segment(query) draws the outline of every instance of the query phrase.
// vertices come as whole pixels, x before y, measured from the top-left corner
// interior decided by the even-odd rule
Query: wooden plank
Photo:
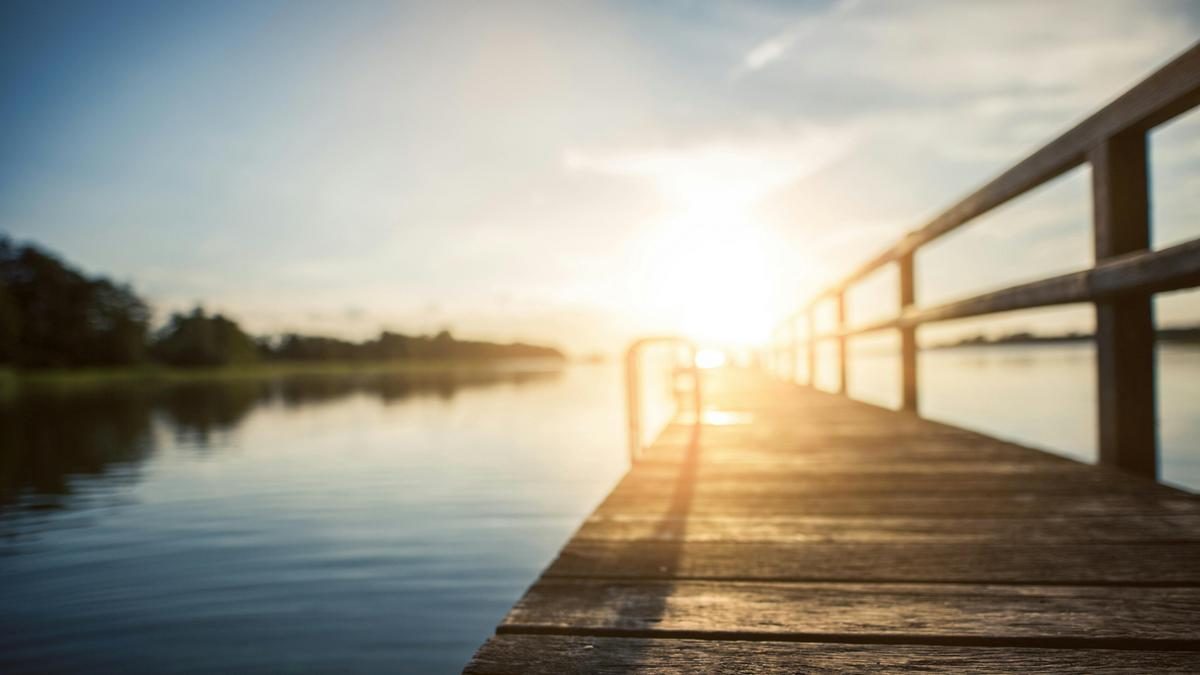
[[[780,472],[821,471],[845,471],[857,466],[869,465],[876,470],[896,474],[944,471],[951,473],[971,472],[993,474],[1033,474],[1067,465],[1080,466],[1076,461],[1047,453],[1037,460],[1030,461],[1023,457],[1014,458],[1009,449],[968,452],[938,451],[936,444],[929,444],[914,454],[881,450],[865,452],[855,449],[830,445],[819,451],[793,447],[791,452],[778,448],[762,447],[740,448],[733,446],[704,450],[695,456],[697,472],[742,471],[761,471],[773,466]],[[689,451],[684,447],[657,446],[650,451],[639,467],[678,467]]]
[[[986,498],[967,496],[901,496],[879,495],[781,497],[772,495],[734,496],[726,498],[698,497],[692,492],[688,497],[687,511],[688,515],[711,515],[744,516],[757,514],[827,516],[881,516],[948,517],[979,516],[1028,518],[1046,514],[1073,516],[1149,515],[1165,513],[1191,514],[1200,513],[1200,503],[1189,497],[1148,498],[1139,496],[1096,494],[1046,496],[1035,494],[990,495]],[[603,514],[626,513],[667,514],[677,509],[679,497],[673,493],[627,497],[623,494],[612,493],[596,511]]]
[[[982,451],[978,453],[940,452],[932,446],[913,454],[888,451],[865,452],[833,446],[819,451],[795,449],[790,453],[780,448],[755,448],[746,449],[731,447],[704,450],[695,461],[699,471],[711,471],[738,468],[748,470],[777,466],[781,472],[788,471],[846,470],[854,466],[868,463],[877,469],[895,473],[944,470],[948,472],[977,471],[983,473],[1041,473],[1038,464],[1044,467],[1074,461],[1046,453],[1043,459],[1036,463],[1023,460],[1013,461],[1013,456],[1005,452]],[[660,447],[651,450],[640,465],[678,465],[687,453],[687,448]]]
[[[742,445],[758,441],[771,443],[795,441],[833,441],[840,442],[881,440],[888,444],[907,440],[921,442],[957,440],[969,441],[973,439],[986,440],[997,446],[994,439],[983,439],[964,430],[944,430],[924,424],[904,423],[880,415],[873,418],[843,420],[819,418],[817,413],[812,412],[813,422],[821,419],[821,425],[789,427],[775,424],[770,420],[754,420],[743,414],[741,418],[733,417],[728,424],[707,423],[702,430],[704,448],[716,447],[733,442]],[[691,444],[693,430],[690,422],[671,426],[661,437],[661,444]],[[738,415],[737,411],[728,411],[731,416]],[[710,418],[714,411],[707,412]]]
[[[684,460],[706,462],[743,462],[755,455],[785,462],[824,458],[845,463],[889,460],[898,462],[942,459],[963,461],[980,460],[1044,464],[1052,462],[1060,464],[1078,462],[1058,455],[968,433],[946,434],[932,428],[927,435],[918,428],[900,428],[890,435],[884,431],[892,424],[890,420],[882,419],[875,425],[876,431],[869,431],[861,425],[828,425],[834,428],[824,432],[818,429],[790,432],[778,431],[765,423],[752,427],[705,427],[686,441],[682,435],[667,434],[647,449],[646,460],[678,463]],[[820,420],[798,411],[795,415],[797,425],[822,426]]]
[[[984,639],[994,643],[1037,639],[1042,645],[1094,642],[1141,648],[1200,648],[1200,635],[1192,622],[1200,613],[1200,588],[1150,588],[871,584],[823,583],[731,583],[544,579],[533,586],[504,619],[497,632],[566,632],[595,635],[619,633],[651,637],[658,633],[697,636],[716,631],[726,635],[819,642],[873,639],[911,644],[950,637],[965,642]]]
[[[1200,544],[1102,544],[886,543],[788,543],[626,542],[571,541],[545,572],[545,577],[589,577],[659,579],[793,580],[797,581],[1064,584],[1200,585]]]
[[[1044,453],[1038,458],[1027,457],[1025,453],[1014,447],[939,443],[934,441],[923,444],[902,439],[891,441],[883,439],[874,447],[864,447],[863,443],[834,439],[798,440],[781,439],[777,443],[749,438],[743,442],[729,439],[722,443],[709,446],[706,441],[698,452],[685,445],[656,445],[646,451],[644,461],[678,463],[692,456],[697,463],[717,466],[750,465],[777,462],[782,466],[825,465],[832,469],[836,465],[865,465],[875,462],[882,466],[911,465],[916,462],[928,462],[935,470],[938,463],[974,464],[979,465],[994,463],[1006,464],[1062,463],[1070,460]]]
[[[965,494],[984,498],[999,494],[1076,495],[1101,491],[1111,495],[1129,495],[1160,496],[1200,502],[1194,498],[1178,497],[1170,488],[1145,481],[1119,480],[1081,465],[1069,471],[1051,469],[1018,473],[979,473],[968,470],[933,471],[916,463],[901,465],[911,471],[877,470],[854,471],[846,464],[831,464],[822,470],[784,468],[775,470],[762,466],[700,464],[690,479],[692,490],[697,496],[743,496],[772,495],[779,497],[834,495],[950,496]],[[613,495],[659,495],[680,479],[677,471],[659,469],[655,471],[639,471],[629,474],[614,490]]]
[[[1065,461],[1050,454],[992,440],[981,440],[967,434],[946,435],[933,430],[928,434],[920,434],[918,430],[897,429],[892,434],[843,429],[839,430],[783,433],[766,428],[749,430],[715,429],[705,427],[698,447],[693,447],[693,442],[674,436],[667,436],[647,449],[645,459],[678,462],[686,452],[706,461],[714,461],[726,456],[731,460],[740,461],[754,453],[768,455],[780,460],[807,459],[829,454],[831,460],[850,461],[881,460],[887,458],[909,461],[942,458],[955,458],[963,460],[1000,460],[1038,462]],[[886,421],[879,426],[886,428]]]
[[[890,516],[860,517],[833,517],[754,515],[740,517],[687,515],[673,518],[640,514],[597,515],[588,518],[572,538],[575,542],[598,541],[627,542],[632,541],[758,543],[866,542],[881,543],[979,542],[1040,544],[1157,542],[1161,543],[1200,542],[1200,515],[1001,518],[911,518]]]
[[[1038,477],[1053,476],[1067,481],[1087,474],[1104,485],[1102,476],[1111,478],[1112,471],[1100,471],[1095,467],[1072,461],[1055,461],[1037,462],[1002,460],[981,461],[936,457],[926,459],[898,457],[877,457],[858,455],[869,468],[860,474],[866,479],[892,477],[902,480],[909,476],[971,476],[977,480],[991,480],[991,476],[1010,477]],[[821,458],[797,458],[761,453],[761,461],[709,461],[703,453],[697,458],[692,476],[695,481],[720,480],[756,480],[758,476],[768,476],[780,480],[803,480],[807,477],[829,475],[835,480],[844,475],[856,475],[854,463],[849,461],[825,461]],[[658,480],[677,475],[680,467],[679,462],[663,461],[642,461],[636,473],[627,474],[625,479],[632,482]],[[1123,475],[1123,482],[1144,486],[1148,489],[1178,495],[1178,491],[1163,485]]]
[[[1057,649],[864,644],[834,644],[764,641],[716,641],[685,639],[651,639],[540,635],[500,635],[484,644],[464,672],[469,675],[550,675],[640,673],[671,675],[702,673],[806,673],[811,674],[929,672],[998,674],[1021,673],[1076,673],[1089,675],[1200,672],[1200,651],[1139,651],[1104,649],[1071,650]]]
[[[1151,297],[1147,293],[1135,296],[1103,300],[1096,303],[1096,350],[1098,399],[1099,457],[1101,463],[1151,478],[1157,477],[1157,445],[1154,349],[1155,339]],[[1139,130],[1109,137],[1088,154],[1092,165],[1093,191],[1093,224],[1096,260],[1101,261],[1111,257],[1148,249],[1150,244],[1148,172],[1146,134]]]
[[[625,477],[631,481],[659,480],[677,475],[684,459],[695,465],[694,479],[699,480],[759,480],[775,476],[779,480],[831,475],[835,478],[854,476],[869,478],[946,475],[952,478],[986,475],[1024,475],[1028,477],[1055,477],[1064,480],[1082,480],[1140,485],[1149,488],[1164,487],[1154,481],[1041,452],[1039,457],[1029,457],[1024,449],[999,446],[959,447],[934,443],[922,445],[908,444],[867,448],[824,442],[817,448],[794,447],[790,453],[767,447],[740,447],[733,445],[715,449],[700,447],[687,456],[688,448],[662,448],[662,458],[648,458]],[[762,461],[745,461],[755,456]],[[987,461],[977,461],[982,454]]]

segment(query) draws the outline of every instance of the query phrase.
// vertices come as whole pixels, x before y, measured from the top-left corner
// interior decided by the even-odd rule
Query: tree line
[[[165,325],[152,331],[150,307],[130,286],[113,282],[101,276],[89,277],[46,251],[32,245],[19,245],[0,235],[0,364],[26,368],[65,368],[136,365],[154,363],[185,367],[236,365],[263,360],[310,361],[364,361],[410,359],[440,359],[564,358],[562,353],[553,348],[520,343],[509,344],[456,340],[447,330],[432,336],[411,336],[384,330],[377,339],[356,342],[329,337],[288,334],[276,336],[251,336],[233,320],[220,314],[209,314],[199,307],[187,313],[174,313]]]

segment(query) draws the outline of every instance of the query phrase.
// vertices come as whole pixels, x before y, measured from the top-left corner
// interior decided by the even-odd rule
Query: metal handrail
[[[696,361],[698,350],[695,344],[689,339],[679,336],[653,336],[638,339],[631,343],[625,352],[626,404],[628,423],[628,446],[631,465],[639,460],[643,449],[641,438],[642,427],[640,393],[641,376],[640,361],[641,350],[650,345],[671,344],[688,348],[688,365],[682,369],[676,368],[672,374],[672,385],[677,398],[680,391],[676,386],[678,373],[682,371],[690,373],[692,381],[692,402],[696,425],[701,423],[703,409],[700,371]]]

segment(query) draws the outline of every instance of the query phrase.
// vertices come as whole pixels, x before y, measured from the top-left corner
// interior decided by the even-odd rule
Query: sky
[[[574,352],[613,351],[633,335],[680,331],[718,342],[762,342],[778,320],[817,291],[1075,123],[1200,39],[1200,4],[1186,0],[1133,2],[538,2],[4,2],[0,19],[0,232],[47,247],[92,272],[130,283],[152,303],[159,319],[200,302],[258,333],[297,331],[362,339],[387,329],[416,334],[447,328],[462,337],[553,343]],[[918,303],[930,304],[1091,264],[1089,175],[1083,167],[943,239],[918,256]],[[1152,134],[1154,246],[1200,236],[1200,114],[1193,112]],[[1087,329],[1091,310],[1081,307],[1013,315],[944,330]],[[850,294],[850,319],[861,322],[894,311],[894,272],[886,270]],[[1159,323],[1200,322],[1198,294],[1188,292],[1159,302]]]

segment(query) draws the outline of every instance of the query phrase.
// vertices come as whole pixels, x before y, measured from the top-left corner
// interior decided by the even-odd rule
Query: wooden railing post
[[[788,323],[790,337],[788,373],[789,373],[789,382],[793,384],[797,383],[798,379],[799,339],[799,334],[796,323],[796,319],[793,316]]]
[[[694,432],[698,432],[704,421],[703,387],[700,367],[697,361],[699,349],[695,344],[688,342],[688,348],[690,371],[693,385],[692,398],[694,416]]]
[[[786,378],[786,359],[785,352],[788,349],[784,332],[786,329],[786,325],[780,327],[780,333],[777,345],[776,356],[776,376],[780,379]]]
[[[775,352],[775,374],[777,378],[782,379],[784,376],[784,359],[783,352],[785,348],[782,339],[778,339],[777,342]]]
[[[789,376],[789,369],[787,363],[787,354],[791,347],[791,338],[789,334],[792,329],[785,321],[781,326],[780,331],[778,378],[786,380]]]
[[[776,371],[777,377],[782,380],[787,378],[788,374],[786,358],[787,359],[786,353],[789,349],[788,342],[788,338],[786,334],[787,328],[786,323],[781,327],[777,352]]]
[[[908,325],[900,327],[901,376],[902,388],[901,410],[916,413],[918,410],[917,359],[916,326]],[[899,259],[899,299],[901,313],[915,304],[914,254],[910,252]]]
[[[1100,463],[1151,478],[1157,478],[1157,448],[1154,358],[1154,326],[1151,296],[1146,293],[1096,302],[1096,343],[1098,402],[1098,442]],[[1150,243],[1146,134],[1141,131],[1131,131],[1109,138],[1089,153],[1093,184],[1093,217],[1096,262],[1119,255],[1148,248]]]
[[[763,351],[763,362],[767,373],[778,378],[778,372],[776,367],[777,363],[778,339],[777,340],[778,330],[777,326],[773,331],[766,347]]]
[[[785,341],[781,343],[779,361],[779,375],[780,379],[786,379],[790,376],[787,363],[787,352],[791,349],[790,344],[790,338],[785,337]]]
[[[846,326],[846,306],[845,299],[846,293],[844,289],[838,291],[835,296],[836,310],[836,329],[838,333],[838,359],[839,381],[837,393],[848,394],[847,369],[848,358],[847,349],[848,338],[842,332]]]
[[[635,343],[627,351],[625,355],[627,438],[629,456],[631,465],[637,462],[639,458],[641,445],[640,410],[640,394],[639,351]]]
[[[816,378],[817,356],[817,333],[814,307],[810,306],[805,313],[807,334],[807,350],[806,354],[807,362],[807,382],[808,386],[815,388]]]
[[[672,357],[671,384],[678,408],[682,406],[682,392],[678,386],[678,378],[681,372],[687,371],[692,378],[693,430],[695,439],[703,422],[702,378],[700,368],[697,362],[698,348],[693,342],[686,338],[670,335],[641,338],[631,343],[625,353],[627,433],[631,466],[640,459],[642,452],[641,393],[641,349],[650,344],[670,344],[673,350]],[[679,363],[680,347],[686,348],[687,362],[682,368]]]

